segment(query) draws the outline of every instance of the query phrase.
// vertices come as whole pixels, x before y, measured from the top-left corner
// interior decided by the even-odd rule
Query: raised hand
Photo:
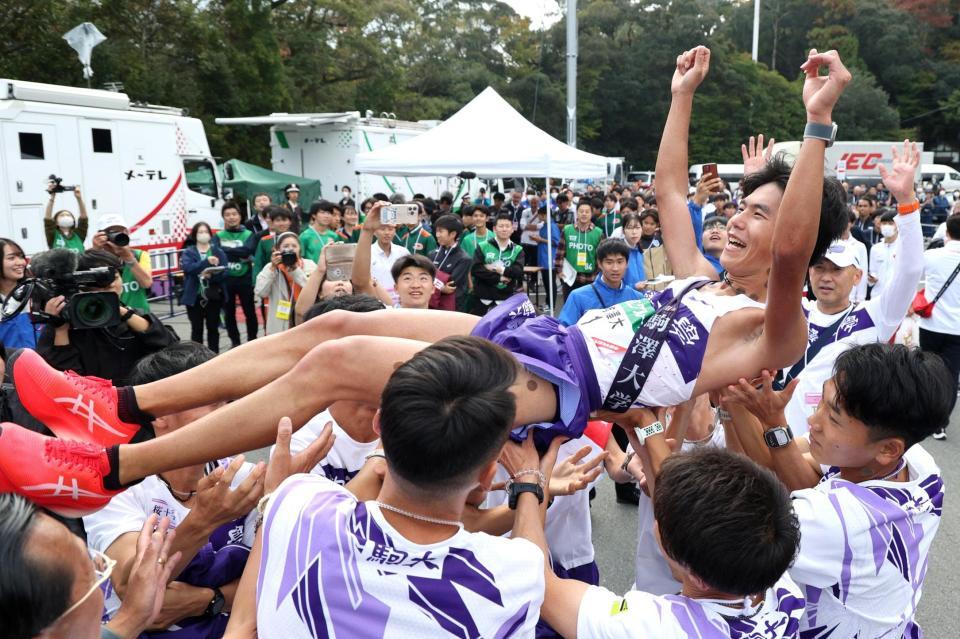
[[[290,454],[290,444],[292,436],[292,421],[287,417],[282,417],[279,423],[276,444],[266,469],[264,483],[265,493],[273,492],[290,475],[309,472],[313,468],[327,455],[332,447],[335,437],[332,431],[332,423],[328,422],[314,441],[303,450],[295,455]]]
[[[704,46],[698,46],[683,53],[677,57],[675,72],[671,84],[671,92],[693,94],[709,72],[710,50]]]
[[[751,381],[741,378],[737,384],[728,386],[723,398],[724,403],[737,403],[749,410],[765,426],[783,425],[785,421],[784,409],[791,399],[799,381],[797,377],[791,380],[782,391],[774,391],[772,386],[773,376],[769,370],[763,370],[760,380],[761,384],[759,389],[754,386],[755,380]]]
[[[266,468],[262,462],[256,465],[247,476],[235,489],[231,488],[232,481],[243,465],[244,455],[239,455],[225,468],[220,466],[208,475],[201,479],[197,486],[196,505],[192,510],[213,528],[245,515],[253,510],[263,493],[263,480]]]
[[[764,137],[762,133],[755,137],[751,135],[747,144],[742,144],[741,147],[744,169],[744,176],[760,171],[772,156],[775,142],[775,138],[771,138],[764,149]]]
[[[608,455],[605,451],[586,461],[582,461],[593,449],[589,446],[584,446],[575,453],[556,465],[553,471],[550,482],[550,495],[570,495],[589,486],[603,471],[602,463]]]
[[[821,54],[815,49],[811,49],[806,62],[801,65],[801,69],[806,75],[803,88],[803,101],[806,108],[808,120],[822,124],[830,124],[832,120],[832,111],[847,85],[853,77],[843,64],[837,51],[833,50]],[[827,68],[828,74],[824,76],[818,75],[822,66]]]
[[[898,151],[896,146],[892,147],[893,161],[889,172],[883,164],[879,165],[880,174],[884,184],[898,203],[904,204],[911,202],[915,199],[915,187],[916,171],[920,164],[921,156],[916,144],[910,142],[908,138],[903,144],[902,151]]]

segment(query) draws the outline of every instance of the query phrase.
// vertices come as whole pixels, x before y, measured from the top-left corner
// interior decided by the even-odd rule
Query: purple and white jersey
[[[809,430],[807,420],[815,411],[821,397],[823,384],[832,376],[836,359],[846,350],[858,345],[889,341],[903,320],[916,292],[918,283],[923,273],[923,241],[919,213],[907,215],[898,215],[896,221],[900,230],[902,254],[898,268],[894,269],[882,295],[874,291],[871,300],[859,303],[837,314],[828,315],[820,312],[816,303],[804,301],[804,312],[808,320],[808,347],[816,341],[822,332],[839,322],[834,338],[809,360],[798,376],[799,382],[785,410],[787,422],[796,436],[804,434]]]
[[[745,308],[765,308],[764,304],[752,300],[744,295],[726,296],[712,294],[701,289],[689,291],[684,297],[674,317],[666,342],[659,352],[648,377],[634,406],[672,406],[690,399],[696,380],[700,373],[710,331],[716,319],[730,312]],[[600,390],[600,397],[606,397],[625,354],[636,332],[653,310],[643,313],[650,306],[645,299],[621,303],[606,309],[599,309],[586,312],[576,325],[583,334]],[[693,282],[708,279],[703,276],[674,281],[651,301],[655,310],[666,304]],[[650,345],[638,344],[643,348],[654,349],[656,341],[652,340]]]
[[[258,636],[265,639],[334,638],[345,639],[430,637],[485,638],[532,637],[544,592],[544,558],[542,552],[528,540],[502,538],[460,529],[444,542],[426,545],[411,543],[386,521],[375,502],[359,502],[341,486],[315,475],[295,475],[283,482],[268,503],[263,526],[263,544],[257,591]]]
[[[796,639],[805,603],[798,587],[786,575],[767,591],[764,600],[747,616],[738,616],[736,606],[744,601],[731,601],[731,607],[714,600],[700,600],[678,595],[659,596],[640,591],[630,591],[621,597],[601,587],[593,586],[587,590],[581,602],[578,614],[577,637],[596,639],[643,639],[655,637],[659,639]]]
[[[332,433],[335,437],[332,447],[325,457],[310,471],[314,474],[324,476],[341,485],[347,484],[358,473],[365,463],[366,455],[378,448],[379,438],[369,442],[357,442],[335,420],[329,410],[325,410],[311,419],[291,436],[290,450],[292,454],[298,453],[315,441],[328,422],[332,424]]]
[[[931,545],[940,522],[944,489],[939,469],[930,455],[916,444],[904,455],[909,473],[909,482],[899,482],[872,480],[857,484],[839,478],[837,469],[830,469],[817,487],[793,492],[793,503],[801,528],[800,552],[789,574],[804,590],[808,610],[802,622],[801,637],[813,639],[872,639],[882,637],[921,636],[913,620],[921,595]]]

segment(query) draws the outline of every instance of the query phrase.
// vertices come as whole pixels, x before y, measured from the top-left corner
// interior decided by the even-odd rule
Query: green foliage
[[[61,35],[80,22],[91,21],[109,38],[93,53],[94,85],[119,80],[134,100],[182,106],[205,121],[214,154],[267,164],[269,152],[266,130],[216,126],[212,118],[287,112],[361,111],[388,112],[406,120],[447,118],[486,86],[493,86],[527,118],[557,137],[565,137],[565,21],[538,32],[501,0],[51,0],[10,0],[0,3],[0,19],[7,29],[0,45],[0,76],[82,86],[80,67]],[[761,0],[760,64],[750,59],[753,0],[579,0],[578,144],[592,152],[624,156],[634,165],[652,166],[669,103],[669,82],[678,52],[697,44],[708,44],[713,52],[711,74],[696,98],[690,161],[739,161],[739,145],[749,134],[762,133],[782,140],[797,139],[804,123],[799,67],[809,48],[838,49],[855,75],[835,114],[843,139],[891,139],[911,128],[929,145],[960,142],[960,26],[956,22],[957,0]]]

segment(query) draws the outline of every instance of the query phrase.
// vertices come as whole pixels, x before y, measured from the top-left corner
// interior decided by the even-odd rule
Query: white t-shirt
[[[807,613],[801,622],[801,630],[817,637],[829,635],[830,639],[840,639],[917,636],[906,632],[914,625],[913,618],[920,599],[931,545],[940,522],[943,498],[943,483],[933,458],[920,445],[915,445],[904,455],[909,471],[909,482],[872,481],[856,484],[840,479],[835,469],[830,469],[817,487],[793,492],[793,505],[800,522],[801,536],[800,550],[789,575],[804,589]]]
[[[592,541],[592,525],[590,513],[589,490],[604,477],[602,473],[590,486],[571,495],[559,495],[553,498],[553,503],[547,508],[545,523],[545,535],[553,560],[566,570],[579,567],[594,561],[594,547]],[[566,442],[560,446],[557,459],[559,463],[585,446],[590,446],[592,450],[583,460],[590,460],[604,451],[585,435]],[[486,508],[507,504],[508,498],[505,490],[489,493],[486,502]],[[498,466],[494,482],[504,482],[510,477],[502,466]]]
[[[681,590],[681,583],[674,578],[654,533],[654,514],[652,500],[642,491],[639,496],[638,509],[638,535],[635,562],[635,577],[633,589],[657,595],[675,594]],[[717,448],[726,448],[725,431],[722,424],[717,424],[711,434],[710,438],[703,442],[684,441],[680,448],[683,453],[702,447]]]
[[[291,453],[295,454],[303,450],[315,440],[327,423],[332,423],[332,432],[335,438],[332,448],[324,458],[310,472],[325,477],[341,485],[346,484],[357,474],[364,464],[366,455],[374,451],[379,445],[379,439],[367,443],[354,441],[340,426],[333,417],[328,409],[309,420],[302,428],[293,433],[290,446]]]
[[[259,637],[292,639],[320,637],[406,639],[412,637],[533,637],[544,590],[544,556],[535,545],[524,539],[509,539],[459,530],[444,542],[427,545],[411,543],[386,521],[375,502],[357,502],[353,495],[329,480],[312,475],[296,475],[284,481],[269,501],[263,525],[263,548],[257,589]]]
[[[395,283],[391,273],[391,269],[394,263],[401,258],[410,254],[406,248],[395,244],[391,244],[391,249],[388,256],[379,245],[379,242],[374,242],[371,247],[371,275],[377,282],[381,286],[390,294],[396,304],[399,300],[398,296],[395,291]]]
[[[765,598],[750,616],[736,617],[737,606],[741,606],[744,600],[732,600],[732,608],[714,600],[700,600],[678,595],[659,596],[639,591],[630,591],[622,597],[601,587],[591,586],[584,595],[578,613],[577,636],[592,639],[688,639],[692,638],[717,639],[728,637],[732,639],[783,639],[796,637],[800,618],[804,610],[804,601],[800,590],[785,574],[773,587],[767,590]]]
[[[102,509],[83,518],[88,547],[104,553],[122,535],[133,532],[139,533],[145,520],[152,514],[157,514],[160,518],[169,516],[171,529],[175,529],[190,514],[190,509],[175,499],[167,486],[154,474],[116,496]],[[219,528],[215,534],[224,537],[220,540],[250,548],[254,541],[257,513],[254,508],[246,517]],[[112,617],[121,603],[112,588],[109,588],[105,600],[105,607],[108,617]],[[239,485],[254,468],[254,464],[244,463],[231,482],[233,488]],[[217,462],[224,466],[229,464],[230,458]]]
[[[925,293],[927,301],[932,301],[944,285],[960,261],[960,241],[948,240],[942,248],[927,251],[923,256],[926,278]],[[936,303],[931,317],[919,319],[920,328],[934,332],[960,336],[960,273],[950,286]]]
[[[872,246],[869,256],[869,273],[875,276],[877,280],[871,291],[871,297],[876,297],[883,293],[891,276],[901,261],[898,257],[901,242],[899,237],[891,243],[882,241]]]
[[[532,245],[536,246],[537,244],[533,237],[539,236],[539,228],[544,224],[538,220],[537,213],[527,208],[522,211],[519,225],[522,230],[521,235],[521,244],[526,245]],[[537,224],[537,230],[526,230],[525,227],[531,224]]]
[[[896,222],[900,230],[900,237],[897,244],[902,255],[895,268],[890,270],[884,293],[880,294],[874,288],[871,299],[838,314],[826,315],[818,310],[816,303],[804,300],[804,308],[808,316],[808,346],[814,343],[820,333],[842,319],[833,340],[822,348],[806,365],[798,376],[800,381],[784,413],[795,436],[805,434],[808,430],[807,418],[814,413],[821,396],[823,384],[831,377],[836,359],[846,350],[859,345],[888,341],[895,333],[910,307],[923,271],[923,241],[918,212],[905,216],[898,216]]]

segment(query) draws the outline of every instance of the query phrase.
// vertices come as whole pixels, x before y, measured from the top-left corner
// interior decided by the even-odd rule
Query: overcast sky
[[[554,23],[561,19],[562,15],[560,11],[558,0],[502,0],[514,8],[520,14],[531,18],[533,28],[539,28],[545,23],[549,25]],[[559,1],[565,4],[564,0]]]

